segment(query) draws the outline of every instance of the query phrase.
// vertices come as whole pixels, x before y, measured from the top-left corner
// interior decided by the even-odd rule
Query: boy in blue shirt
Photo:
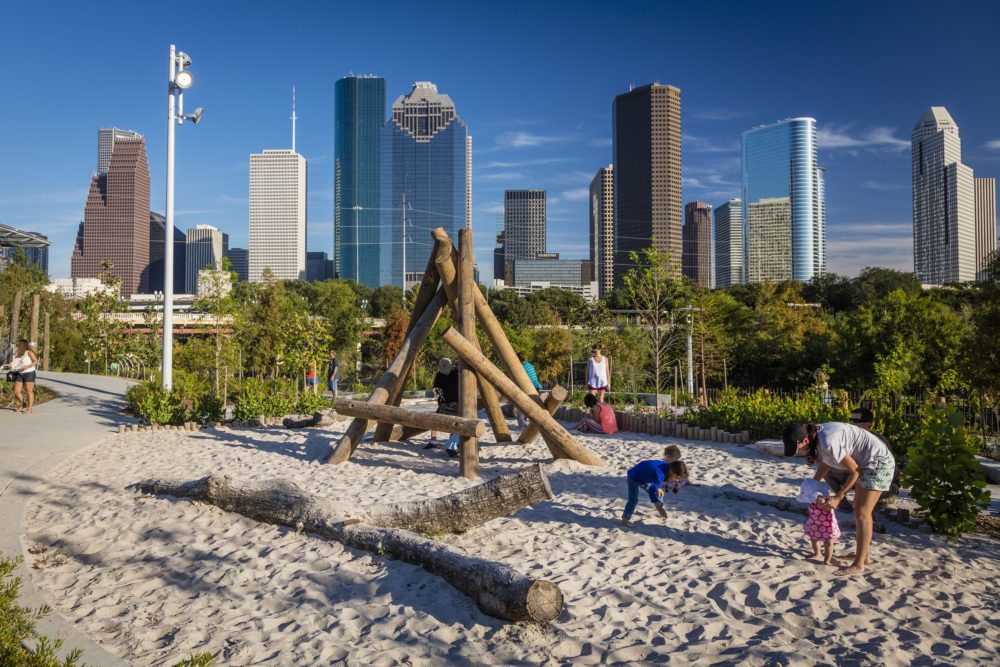
[[[638,503],[638,494],[640,489],[645,490],[661,517],[667,517],[662,501],[666,488],[671,485],[675,494],[683,483],[687,482],[688,477],[687,468],[683,461],[677,460],[670,461],[668,456],[668,460],[661,461],[653,460],[642,461],[628,471],[627,475],[628,483],[628,500],[622,518],[622,524],[627,527]]]

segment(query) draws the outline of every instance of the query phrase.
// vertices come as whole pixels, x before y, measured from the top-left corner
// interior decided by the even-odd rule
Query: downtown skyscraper
[[[682,269],[683,275],[699,286],[706,289],[712,287],[711,272],[712,207],[709,203],[696,201],[685,205],[685,220],[682,232],[683,242]]]
[[[373,76],[347,76],[335,83],[335,238],[334,257],[335,275],[342,279],[350,279],[373,288],[380,284],[380,249],[381,141],[385,123],[386,83],[384,78]]]
[[[624,275],[633,264],[630,255],[650,247],[667,254],[680,272],[682,251],[681,150],[681,90],[671,85],[648,84],[617,96],[613,102],[612,117],[615,236],[615,259],[614,282],[616,286],[622,286]]]
[[[98,130],[98,170],[92,177],[84,212],[84,218],[79,227],[71,258],[71,278],[93,278],[101,276],[104,262],[110,262],[112,266],[110,273],[121,280],[121,295],[126,298],[135,293],[148,292],[149,284],[150,180],[144,137],[140,134],[111,128]]]
[[[188,294],[199,294],[199,272],[207,268],[213,270],[222,270],[223,258],[228,255],[229,236],[211,225],[201,224],[187,230],[186,239],[185,266],[185,287],[184,292]]]
[[[422,278],[432,247],[430,231],[442,226],[458,246],[457,230],[471,224],[469,203],[471,183],[471,137],[451,98],[439,92],[432,82],[415,82],[409,94],[399,96],[392,105],[392,116],[385,124],[382,137],[382,168],[380,284],[398,285],[406,289]]]
[[[816,120],[801,116],[743,132],[741,146],[743,219],[744,223],[745,267],[771,267],[756,275],[757,279],[747,274],[749,282],[758,282],[764,274],[767,280],[791,280],[807,282],[826,273],[826,218],[825,171],[817,165]],[[786,199],[790,224],[790,238],[775,245],[751,245],[751,206],[766,201],[752,219],[766,221],[770,228],[757,238],[770,238],[781,225],[777,221],[783,219],[777,199]],[[775,253],[791,253],[788,257],[753,257],[752,252]]]
[[[598,170],[591,182],[589,190],[589,214],[590,222],[589,237],[590,261],[594,271],[594,278],[598,283],[598,295],[602,297],[613,288],[614,272],[614,169],[612,164]]]
[[[973,170],[961,162],[961,143],[958,126],[944,107],[930,107],[922,115],[914,127],[911,138],[912,156],[914,269],[918,279],[925,284],[941,284],[975,280],[977,267],[975,185]]]
[[[520,259],[533,259],[546,252],[546,190],[506,190],[504,200],[504,239],[505,261]]]
[[[743,207],[740,198],[733,198],[714,209],[715,261],[715,287],[728,287],[744,283]]]

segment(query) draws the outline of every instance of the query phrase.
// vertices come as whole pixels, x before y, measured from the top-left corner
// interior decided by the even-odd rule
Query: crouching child
[[[674,493],[678,493],[679,488],[687,483],[688,473],[685,462],[678,460],[672,462],[652,460],[646,460],[639,463],[628,471],[627,475],[628,487],[628,500],[622,518],[622,525],[628,526],[638,503],[639,489],[645,490],[661,517],[666,517],[662,500],[666,491],[669,487]]]

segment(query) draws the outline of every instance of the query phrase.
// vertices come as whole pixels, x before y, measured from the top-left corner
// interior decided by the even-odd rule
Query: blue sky
[[[804,114],[818,119],[821,165],[828,168],[829,270],[853,276],[868,264],[912,270],[909,133],[926,106],[946,105],[961,129],[964,161],[980,176],[1000,176],[1000,89],[998,85],[1000,2],[703,2],[377,3],[210,1],[163,8],[165,3],[8,3],[0,13],[0,33],[6,58],[0,107],[0,222],[49,234],[51,274],[68,276],[71,247],[96,159],[96,129],[113,125],[145,134],[149,153],[154,211],[164,209],[167,47],[172,42],[192,56],[197,83],[186,96],[186,106],[207,109],[201,125],[178,127],[177,224],[183,228],[208,222],[231,234],[231,245],[246,247],[249,154],[290,145],[290,89],[297,86],[298,150],[309,159],[309,249],[332,252],[334,80],[349,73],[373,73],[386,77],[388,101],[408,91],[413,81],[430,80],[452,97],[472,134],[474,228],[481,268],[487,271],[505,188],[546,188],[549,196],[549,249],[570,258],[587,256],[587,186],[598,168],[611,162],[611,102],[631,84],[669,83],[682,89],[684,201],[703,200],[716,205],[739,193],[739,134],[754,126]]]

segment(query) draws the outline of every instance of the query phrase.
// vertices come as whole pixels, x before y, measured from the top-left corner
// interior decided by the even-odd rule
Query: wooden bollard
[[[740,440],[741,444],[749,444],[750,440],[750,432],[747,430],[743,430],[741,434]]]
[[[126,429],[125,425],[123,424],[119,424],[118,427],[118,433],[124,433]]]

